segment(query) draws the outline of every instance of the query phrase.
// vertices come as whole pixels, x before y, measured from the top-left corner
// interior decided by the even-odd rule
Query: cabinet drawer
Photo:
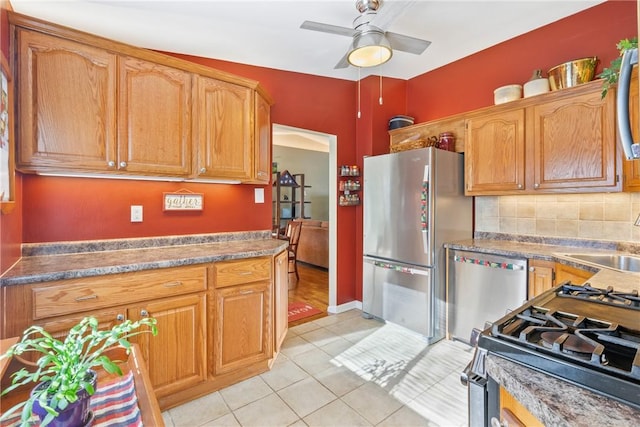
[[[206,266],[196,266],[194,267],[182,267],[95,277],[51,282],[45,285],[36,285],[32,286],[33,306],[33,319],[39,319],[95,309],[108,307],[180,294],[206,290]]]
[[[236,285],[271,279],[271,269],[272,259],[269,257],[263,257],[259,258],[253,258],[220,262],[214,264],[214,270],[215,284],[216,288]]]

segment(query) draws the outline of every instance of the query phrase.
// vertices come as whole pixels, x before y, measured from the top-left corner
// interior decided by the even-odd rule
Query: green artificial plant
[[[32,326],[24,331],[22,339],[7,350],[5,354],[0,355],[0,359],[31,352],[43,354],[36,363],[37,369],[33,372],[24,368],[12,374],[12,385],[4,390],[0,395],[6,394],[20,386],[30,383],[43,383],[44,385],[34,390],[27,401],[17,404],[2,415],[0,420],[8,418],[22,406],[21,425],[26,426],[32,416],[34,402],[37,400],[40,406],[47,411],[46,418],[42,420],[42,426],[46,426],[63,410],[78,399],[77,394],[84,389],[92,396],[95,390],[86,373],[96,367],[101,367],[107,372],[122,375],[120,367],[106,355],[105,351],[116,346],[121,346],[129,353],[131,345],[128,339],[145,332],[157,335],[156,318],[145,318],[134,322],[129,320],[119,323],[107,330],[100,330],[98,320],[93,317],[86,317],[71,328],[68,334],[62,341],[55,338],[40,326]],[[146,326],[146,329],[138,330],[141,326]]]
[[[638,40],[637,36],[632,38],[620,40],[616,45],[619,52],[619,56],[610,62],[610,68],[604,68],[601,74],[598,75],[599,78],[603,79],[602,98],[605,97],[610,87],[618,82],[619,75],[622,59],[624,52],[638,47]]]

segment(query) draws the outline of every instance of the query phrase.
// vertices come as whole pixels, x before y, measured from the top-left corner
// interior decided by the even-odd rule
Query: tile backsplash
[[[595,193],[593,194],[531,195],[521,196],[477,196],[475,203],[475,230],[481,232],[489,232],[550,237],[577,238],[623,242],[640,242],[640,227],[633,225],[640,212],[640,193]]]

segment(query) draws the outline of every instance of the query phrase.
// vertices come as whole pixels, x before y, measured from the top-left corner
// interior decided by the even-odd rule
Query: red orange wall
[[[618,54],[616,43],[620,40],[638,35],[636,1],[607,1],[607,2],[492,47],[410,80],[408,84],[408,113],[421,122],[493,105],[493,89],[510,84],[523,84],[529,80],[535,69],[541,69],[545,77],[548,70],[556,65],[575,59],[594,56],[599,58],[597,73],[601,72],[603,67],[609,67],[610,63]],[[545,6],[552,7],[552,2],[545,2]]]

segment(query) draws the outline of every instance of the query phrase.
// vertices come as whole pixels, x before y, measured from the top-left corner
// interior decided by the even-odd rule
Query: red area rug
[[[296,301],[288,304],[288,321],[290,322],[298,320],[318,314],[322,313],[322,311],[308,304],[303,302],[298,302]]]

